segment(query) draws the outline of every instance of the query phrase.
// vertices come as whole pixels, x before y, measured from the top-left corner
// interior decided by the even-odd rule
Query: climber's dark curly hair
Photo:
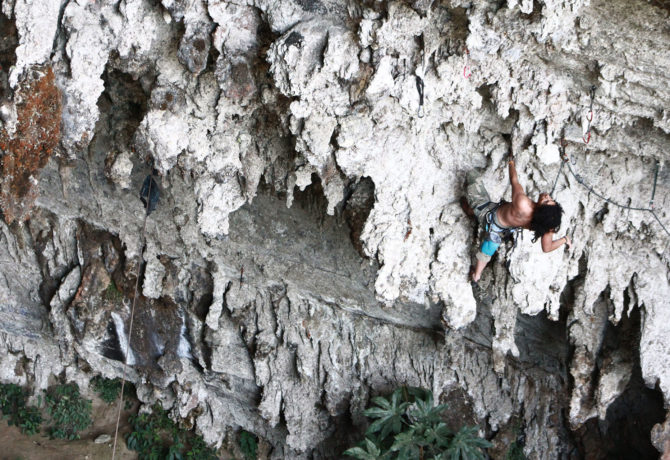
[[[550,231],[558,232],[561,224],[561,217],[563,210],[559,203],[551,205],[546,203],[535,208],[529,227],[534,233],[533,242],[542,237],[546,233]]]

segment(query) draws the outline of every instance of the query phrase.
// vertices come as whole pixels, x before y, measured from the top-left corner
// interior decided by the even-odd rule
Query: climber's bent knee
[[[491,256],[483,253],[484,252],[478,251],[476,255],[476,259],[485,263],[487,263],[491,260]]]

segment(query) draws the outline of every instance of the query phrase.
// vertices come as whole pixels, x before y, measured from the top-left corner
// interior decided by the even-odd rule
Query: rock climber
[[[567,235],[555,240],[553,235],[559,230],[561,223],[562,208],[548,193],[541,193],[537,202],[533,202],[525,193],[523,188],[519,182],[515,167],[514,157],[510,157],[508,162],[509,168],[509,177],[512,188],[512,202],[492,202],[483,184],[479,173],[475,171],[469,172],[466,178],[466,197],[462,197],[461,204],[467,215],[474,217],[486,232],[484,240],[476,256],[476,264],[471,270],[470,275],[473,282],[478,282],[482,272],[501,243],[503,239],[522,229],[527,229],[534,232],[533,242],[540,239],[543,252],[550,252],[566,244],[569,249],[573,243]]]

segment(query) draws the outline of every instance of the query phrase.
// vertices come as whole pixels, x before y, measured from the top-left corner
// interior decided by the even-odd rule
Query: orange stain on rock
[[[17,102],[17,119],[15,131],[11,134],[4,129],[0,130],[0,150],[4,151],[0,159],[0,204],[7,224],[17,220],[26,220],[36,197],[36,188],[38,173],[46,164],[60,141],[61,134],[60,129],[62,110],[61,94],[55,83],[55,76],[51,67],[44,69],[34,69],[14,95]]]

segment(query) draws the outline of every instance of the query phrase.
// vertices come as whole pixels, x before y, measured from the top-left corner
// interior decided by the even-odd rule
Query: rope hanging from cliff
[[[140,198],[146,209],[141,236],[140,255],[137,271],[130,320],[126,342],[121,388],[119,398],[116,424],[113,445],[112,460],[115,459],[116,450],[120,420],[123,403],[123,397],[126,378],[126,372],[128,364],[128,358],[131,349],[130,346],[136,302],[138,296],[139,282],[141,272],[143,255],[146,241],[146,225],[149,214],[154,210],[158,202],[159,196],[159,191],[153,176],[156,171],[152,169],[152,173],[146,177],[140,192]]]
[[[670,236],[670,231],[662,222],[656,213],[654,209],[653,203],[655,195],[659,168],[659,162],[656,160],[652,194],[650,202],[650,206],[646,208],[642,207],[631,206],[630,203],[625,205],[615,201],[594,190],[592,186],[588,185],[580,174],[576,173],[572,165],[574,164],[565,151],[566,142],[562,139],[561,144],[561,164],[550,195],[553,195],[564,164],[567,166],[570,173],[578,183],[592,194],[610,204],[625,210],[647,212],[651,213],[655,219],[668,236]]]

